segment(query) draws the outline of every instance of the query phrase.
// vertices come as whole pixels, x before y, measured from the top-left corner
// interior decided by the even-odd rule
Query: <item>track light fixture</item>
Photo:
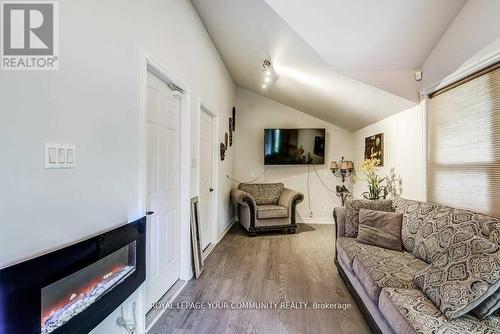
[[[270,60],[266,59],[265,58],[262,66],[264,70],[263,73],[263,77],[261,81],[260,88],[264,90],[267,89],[273,80],[273,73],[272,64]]]
[[[263,66],[264,70],[268,70],[272,65],[270,61],[268,59],[264,59]]]

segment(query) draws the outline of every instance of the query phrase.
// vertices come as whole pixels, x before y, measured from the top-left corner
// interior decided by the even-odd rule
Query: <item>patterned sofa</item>
[[[377,333],[500,333],[500,314],[499,310],[481,320],[473,315],[476,309],[467,312],[457,317],[446,311],[448,299],[461,302],[460,293],[474,293],[474,282],[469,285],[469,291],[459,292],[452,289],[447,293],[439,290],[449,286],[449,281],[458,281],[468,283],[466,277],[471,268],[466,267],[476,257],[489,252],[494,252],[493,262],[478,266],[485,276],[498,278],[500,269],[500,258],[498,250],[500,239],[500,224],[498,219],[466,210],[461,210],[439,205],[397,198],[392,204],[392,210],[403,215],[402,232],[403,252],[386,249],[357,242],[355,230],[351,225],[354,220],[348,218],[353,207],[343,208],[335,208],[336,234],[335,263],[339,272],[373,331]],[[463,257],[462,266],[450,268],[443,259],[449,255],[455,257]],[[496,289],[494,305],[490,309],[498,308],[500,289]],[[435,286],[428,286],[430,281],[425,279],[429,273],[434,276]],[[381,210],[380,208],[367,207],[368,209]]]
[[[247,184],[241,183],[238,188],[232,190],[231,195],[234,202],[238,204],[238,216],[239,222],[249,233],[252,236],[259,232],[274,230],[286,229],[291,234],[295,233],[297,228],[296,221],[296,205],[304,199],[303,194],[293,190],[285,188],[283,183]]]

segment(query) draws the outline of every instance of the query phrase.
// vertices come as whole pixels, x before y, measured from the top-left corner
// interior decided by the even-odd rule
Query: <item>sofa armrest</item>
[[[233,201],[241,205],[246,206],[253,206],[252,210],[253,209],[256,210],[256,203],[254,198],[248,193],[238,189],[233,189],[231,192],[231,197]]]
[[[291,189],[285,188],[281,194],[279,200],[278,205],[283,206],[287,208],[289,213],[291,212],[293,203],[295,205],[301,202],[304,198],[303,194],[297,191]]]
[[[336,239],[340,237],[344,237],[345,235],[345,226],[346,212],[346,208],[344,207],[336,207],[333,212],[333,216],[335,220],[336,235]]]

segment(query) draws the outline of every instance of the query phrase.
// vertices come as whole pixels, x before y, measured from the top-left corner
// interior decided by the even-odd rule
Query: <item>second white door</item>
[[[211,244],[213,208],[213,199],[212,197],[214,193],[213,174],[213,130],[213,116],[202,108],[200,116],[200,189],[199,202],[200,206],[201,242],[203,251]]]

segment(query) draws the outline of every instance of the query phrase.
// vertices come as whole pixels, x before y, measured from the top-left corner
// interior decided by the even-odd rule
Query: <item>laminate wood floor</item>
[[[188,333],[297,333],[303,334],[314,333],[370,333],[368,326],[335,268],[333,261],[333,251],[334,237],[333,225],[317,225],[299,224],[298,234],[293,235],[274,233],[249,237],[240,225],[235,224],[205,261],[205,270],[199,280],[191,280],[173,303],[174,308],[168,308],[147,334]],[[351,310],[324,310],[316,309],[288,310],[283,308],[238,310],[226,309],[221,310],[209,309],[207,304],[214,302],[226,302],[230,305],[241,301],[266,302],[308,302],[310,307],[313,302],[321,303],[352,304]],[[201,309],[178,309],[182,302],[200,302]]]

